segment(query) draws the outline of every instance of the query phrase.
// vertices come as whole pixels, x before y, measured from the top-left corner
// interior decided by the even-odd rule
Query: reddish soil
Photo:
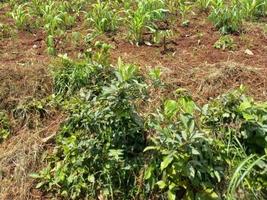
[[[164,73],[163,79],[171,86],[170,91],[182,87],[186,89],[192,94],[194,99],[200,103],[204,103],[208,100],[243,84],[248,88],[249,94],[259,100],[267,100],[267,36],[261,28],[252,24],[248,25],[244,33],[238,36],[233,36],[237,47],[234,51],[216,49],[212,46],[219,39],[220,35],[206,19],[206,16],[191,18],[189,27],[181,27],[178,22],[174,27],[174,35],[169,41],[168,47],[170,51],[163,54],[163,47],[155,45],[150,46],[142,45],[138,47],[129,43],[124,37],[125,32],[121,32],[110,38],[105,38],[106,41],[112,44],[114,48],[111,52],[112,63],[115,63],[118,57],[122,57],[125,62],[138,64],[145,72],[149,67],[162,66]],[[40,29],[34,33],[22,31],[14,32],[11,37],[0,39],[0,109],[5,109],[10,111],[19,104],[29,99],[40,99],[52,93],[52,82],[48,67],[52,59],[46,52],[45,35]],[[49,133],[56,131],[62,119],[60,114],[56,114],[44,122],[44,130],[40,133],[35,130],[35,134],[28,130],[22,130],[17,132],[15,137],[0,147],[0,152],[6,152],[11,151],[13,147],[17,145],[16,140],[20,141],[29,140],[23,147],[19,146],[18,151],[29,156],[30,152],[36,145],[46,149],[45,145],[29,139],[29,135],[34,134],[35,139],[40,139],[49,135]],[[20,188],[14,188],[4,199],[22,199],[28,197],[32,199],[41,199],[40,194],[33,191],[35,197],[29,197],[27,192],[26,196],[19,194]],[[9,24],[15,31],[11,18],[4,16],[8,9],[0,9],[0,17],[1,23]],[[65,44],[66,48],[64,50],[70,55],[76,56],[77,50],[82,51],[84,47],[74,47],[70,44]],[[25,185],[18,185],[21,187],[32,187],[32,179]],[[251,50],[254,55],[248,55],[244,52],[247,49]],[[20,148],[25,148],[25,152],[20,150]],[[12,182],[5,185],[11,186]],[[12,171],[8,175],[12,177]],[[86,33],[86,30],[80,30]]]

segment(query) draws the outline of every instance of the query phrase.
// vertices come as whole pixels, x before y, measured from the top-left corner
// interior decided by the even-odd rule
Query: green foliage
[[[189,21],[187,18],[187,16],[189,12],[190,11],[192,6],[191,6],[190,2],[183,0],[181,1],[179,1],[179,10],[181,17],[181,19],[182,23],[180,23],[184,26],[188,26],[190,22]]]
[[[0,142],[1,142],[7,138],[10,134],[10,124],[7,116],[6,113],[2,112],[0,112]]]
[[[209,18],[217,29],[223,34],[233,33],[237,33],[241,31],[243,21],[244,17],[241,10],[237,4],[229,5],[225,3],[221,0],[217,0],[215,5],[213,7],[210,15]]]
[[[112,4],[109,2],[102,2],[98,0],[96,4],[93,4],[93,7],[91,12],[89,12],[87,17],[89,22],[90,22],[97,31],[101,33],[106,32],[113,32],[116,30],[117,30],[119,22],[120,22],[120,18],[116,10],[112,9]]]
[[[49,55],[51,55],[55,56],[56,55],[56,51],[54,38],[53,35],[48,35],[47,40],[46,44],[47,42],[47,51]]]
[[[85,81],[81,82],[81,85],[75,85],[74,90],[84,85],[85,87],[81,94],[66,103],[69,114],[67,121],[61,127],[60,132],[57,138],[57,148],[53,155],[50,159],[49,166],[40,172],[40,175],[33,176],[42,180],[38,185],[61,196],[73,199],[90,198],[94,199],[100,196],[111,199],[128,199],[137,195],[137,176],[140,169],[141,155],[145,145],[144,134],[144,129],[142,119],[137,112],[134,103],[135,100],[143,97],[144,93],[145,85],[141,80],[137,72],[137,68],[131,65],[125,65],[119,59],[118,69],[106,66],[86,64],[80,64],[69,60],[63,59],[64,65],[68,67],[62,69],[61,74],[69,74],[68,69],[86,69],[87,74],[83,76]],[[66,91],[65,85],[57,85],[59,91]]]
[[[237,190],[242,191],[243,194],[249,198],[260,198],[264,199],[266,196],[266,191],[264,188],[267,182],[266,171],[267,163],[265,158],[266,156],[267,141],[266,139],[267,131],[266,127],[267,123],[266,119],[267,115],[267,103],[256,103],[244,94],[244,89],[241,87],[240,89],[224,95],[210,103],[211,104],[203,106],[203,116],[202,123],[206,128],[208,127],[216,137],[224,141],[227,145],[228,162],[230,171],[234,172],[232,179],[229,184],[227,195],[232,198],[237,194]]]
[[[236,46],[234,42],[234,39],[229,35],[225,35],[221,36],[216,42],[215,41],[214,48],[219,49],[226,50],[226,49],[230,50],[234,50]]]
[[[164,9],[164,5],[163,1],[157,0],[151,0],[147,1],[143,0],[139,0],[138,2],[137,9],[133,11],[134,10],[128,10],[127,13],[127,22],[129,30],[128,36],[131,41],[137,44],[140,44],[144,42],[143,34],[147,31],[151,30],[155,32],[154,30],[158,28],[157,27],[155,23],[157,20],[161,20],[165,17],[166,9]]]
[[[242,0],[238,2],[236,2],[240,4],[240,9],[241,7],[244,16],[249,19],[253,19],[261,17],[267,15],[267,1],[265,0]]]
[[[205,12],[208,11],[213,1],[214,0],[198,0],[196,1],[198,6],[200,10]]]
[[[21,4],[23,5],[19,5],[13,8],[12,12],[10,13],[15,22],[16,25],[18,29],[27,30],[29,30],[29,26],[30,24],[29,19],[29,15],[26,11],[25,9],[25,5]]]
[[[251,180],[247,179],[251,173],[253,177],[253,175],[258,174],[257,170],[266,170],[267,165],[266,158],[267,154],[255,159],[256,155],[251,155],[246,158],[240,162],[233,174],[232,178],[229,184],[227,192],[227,199],[232,200],[233,200],[239,197],[236,193],[237,190],[244,190],[241,192],[246,192],[246,190],[240,189],[240,188],[244,182],[250,184],[249,188],[254,189],[252,188],[256,188],[258,187],[254,185],[253,187],[250,186],[252,185]],[[250,199],[257,198],[257,194],[258,190],[252,191],[252,195],[250,195]],[[265,184],[266,185],[266,174],[264,171],[260,173],[260,174],[265,176],[265,183],[263,184],[263,188]]]
[[[152,80],[154,85],[157,86],[161,85],[162,84],[161,81],[162,70],[161,69],[157,67],[158,68],[154,68],[149,71],[149,76],[151,80]]]
[[[149,122],[151,127],[156,131],[156,135],[152,140],[153,145],[146,148],[145,152],[149,150],[152,155],[151,162],[146,172],[145,178],[148,182],[151,189],[155,191],[159,189],[165,193],[162,194],[170,199],[184,198],[187,199],[218,199],[218,188],[214,187],[216,185],[218,186],[222,180],[227,167],[224,158],[224,146],[220,141],[210,138],[208,134],[203,132],[198,126],[194,114],[199,109],[189,97],[182,97],[176,101],[170,100],[165,102],[163,111],[159,112],[156,116],[156,118]]]
[[[106,81],[115,76],[110,73],[110,68],[100,65],[95,65],[89,62],[85,61],[73,61],[65,56],[61,56],[61,66],[54,67],[54,93],[57,95],[71,96],[78,92],[78,91],[84,87],[91,87],[96,89],[92,90],[98,94],[98,90],[101,85],[106,83]]]
[[[219,133],[224,134],[218,137],[225,137],[227,136],[236,138],[239,142],[244,148],[246,152],[250,154],[255,153],[263,154],[267,145],[266,137],[267,133],[266,125],[267,121],[267,103],[256,103],[250,98],[244,95],[244,89],[242,88],[226,95],[224,95],[208,105],[205,106],[205,116],[203,119],[203,123],[209,125],[215,133]]]
[[[257,198],[264,199],[266,195],[265,187],[267,183],[266,171],[267,169],[266,155],[267,150],[266,129],[267,122],[266,103],[255,103],[252,99],[245,96],[243,87],[240,89],[224,95],[200,108],[187,96],[181,97],[177,100],[167,100],[164,105],[163,109],[152,115],[148,125],[155,132],[151,140],[152,144],[144,150],[150,152],[150,160],[144,176],[147,184],[147,192],[156,193],[169,199],[219,199],[223,198],[232,199],[238,199],[241,191],[246,198],[251,199]]]

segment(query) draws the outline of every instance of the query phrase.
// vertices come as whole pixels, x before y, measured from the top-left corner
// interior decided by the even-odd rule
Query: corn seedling
[[[166,11],[168,10],[162,8],[163,4],[159,3],[162,1],[151,0],[147,1],[139,1],[138,6],[136,10],[132,12],[130,10],[126,12],[128,16],[127,22],[129,25],[129,33],[128,35],[129,39],[138,45],[144,42],[143,34],[148,30],[153,30],[157,29],[157,27],[154,22],[158,20],[162,20],[165,16]]]
[[[29,20],[29,16],[26,11],[25,9],[25,5],[17,5],[19,6],[15,6],[10,14],[11,14],[12,18],[13,18],[18,29],[29,30],[30,23]]]
[[[213,7],[210,15],[209,18],[213,23],[216,28],[223,34],[234,33],[240,32],[242,27],[242,24],[244,16],[243,17],[242,12],[240,9],[238,5],[229,5],[225,4],[220,0],[216,0],[218,1],[216,5],[214,6]]]
[[[201,10],[199,11],[207,12],[209,9],[212,3],[212,0],[197,0],[197,4],[199,9]]]
[[[93,28],[97,30],[100,33],[109,32],[113,32],[116,30],[117,30],[120,19],[119,15],[118,15],[117,11],[111,8],[112,5],[109,3],[98,1],[97,3],[93,5],[93,7],[92,12],[89,13],[87,17],[91,25],[92,23]]]
[[[190,2],[184,1],[180,1],[179,4],[179,9],[181,17],[181,22],[182,20],[181,24],[184,26],[188,26],[190,22],[189,21],[187,18],[189,12],[192,8],[192,4],[191,6]]]
[[[265,0],[242,0],[236,3],[239,4],[244,16],[249,19],[253,19],[266,15],[267,11],[267,1]]]
[[[173,32],[170,30],[153,30],[151,31],[153,35],[153,42],[158,44],[162,43],[163,47],[163,52],[167,52],[168,51],[167,44],[167,40],[173,36]]]
[[[48,35],[47,40],[47,50],[49,55],[51,55],[55,56],[56,54],[56,47],[53,35]]]

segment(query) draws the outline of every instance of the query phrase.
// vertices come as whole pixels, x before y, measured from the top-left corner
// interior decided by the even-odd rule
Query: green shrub
[[[256,198],[265,199],[266,195],[265,187],[267,183],[267,178],[266,174],[267,164],[266,154],[267,146],[267,120],[266,103],[256,103],[250,98],[246,97],[242,88],[222,96],[200,108],[187,96],[179,98],[178,100],[167,100],[164,105],[164,108],[157,113],[153,115],[148,124],[154,133],[151,139],[151,145],[144,150],[148,151],[150,159],[144,176],[147,186],[147,192],[154,196],[171,199],[233,199],[238,198],[238,192],[242,191],[245,198],[252,199]]]
[[[82,93],[66,103],[66,107],[69,113],[67,121],[63,123],[56,141],[56,150],[50,159],[48,167],[42,170],[39,175],[33,175],[41,180],[37,187],[42,187],[57,194],[57,195],[74,199],[95,199],[100,196],[111,199],[130,199],[138,194],[137,180],[142,163],[142,153],[145,146],[143,122],[135,107],[135,100],[143,97],[145,89],[145,85],[139,75],[136,67],[132,65],[128,65],[119,60],[117,69],[107,66],[92,66],[89,64],[82,65],[68,60],[62,60],[67,63],[67,67],[62,70],[60,74],[69,74],[68,68],[75,72],[74,81],[79,85],[69,85],[72,91],[84,86]],[[65,84],[59,84],[57,87],[59,91],[66,91]],[[81,70],[82,73],[78,73],[76,78],[76,69]],[[72,77],[72,75],[66,75],[66,77]],[[79,76],[83,73],[83,77]]]
[[[149,151],[152,155],[151,162],[146,170],[145,177],[149,185],[150,190],[155,192],[158,190],[162,191],[164,196],[171,200],[180,199],[219,199],[219,186],[223,180],[227,169],[227,165],[224,157],[225,151],[225,145],[217,139],[212,138],[209,134],[202,131],[198,126],[194,114],[199,109],[193,101],[188,97],[183,97],[177,100],[179,101],[169,100],[164,103],[164,110],[158,113],[156,118],[149,123],[156,132],[155,136],[152,140],[152,146],[147,147],[145,151]]]
[[[226,133],[234,136],[243,147],[246,151],[246,153],[251,154],[253,153],[264,154],[267,143],[266,139],[267,133],[266,124],[267,126],[267,103],[255,103],[252,98],[247,97],[244,93],[244,89],[242,88],[222,96],[204,107],[205,109],[203,120],[203,124],[207,125],[212,129],[214,133],[219,133],[224,135],[217,135],[220,137],[227,137]]]
[[[112,70],[109,66],[105,66],[85,60],[77,61],[73,61],[65,56],[61,56],[61,63],[57,66],[54,67],[54,93],[57,95],[71,96],[77,93],[80,89],[85,88],[91,88],[97,95],[104,84],[115,76],[112,71]],[[96,57],[100,60],[105,59],[106,51],[105,53],[97,52]],[[100,56],[105,56],[103,57]]]

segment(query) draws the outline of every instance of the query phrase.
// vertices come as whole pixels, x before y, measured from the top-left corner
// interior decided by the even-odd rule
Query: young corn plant
[[[188,26],[190,22],[189,21],[187,18],[188,16],[188,14],[192,8],[192,6],[190,2],[183,0],[181,1],[179,1],[179,10],[181,17],[181,25],[184,26]]]
[[[236,2],[240,4],[240,9],[242,10],[243,14],[246,18],[251,20],[257,18],[264,16],[266,16],[267,12],[267,1],[265,0],[242,0],[238,2]]]
[[[212,3],[212,0],[197,0],[196,2],[198,7],[200,10],[200,11],[204,12],[208,12]]]
[[[174,15],[177,16],[179,12],[179,8],[180,0],[165,0],[165,4],[169,12]]]
[[[156,30],[155,29],[151,30],[151,31],[153,35],[153,42],[157,44],[162,44],[163,46],[163,51],[162,51],[163,53],[168,51],[167,42],[168,42],[167,40],[173,36],[173,34],[172,30]]]
[[[92,11],[89,14],[88,12],[87,18],[90,23],[93,27],[95,29],[100,33],[113,32],[117,30],[120,20],[120,18],[118,13],[116,10],[112,9],[112,4],[108,2],[106,2],[98,1],[97,3],[93,5]]]
[[[56,54],[56,49],[55,40],[53,35],[48,35],[47,40],[47,51],[49,55],[55,56]]]
[[[154,32],[157,28],[156,24],[154,23],[155,21],[164,19],[167,10],[163,8],[164,4],[159,3],[162,1],[152,0],[147,1],[141,0],[138,3],[137,9],[135,11],[129,10],[127,12],[128,17],[127,18],[127,22],[129,26],[129,30],[128,37],[131,41],[138,45],[138,44],[142,44],[144,41],[144,32],[154,30]]]
[[[225,3],[221,0],[217,0],[216,4],[213,6],[210,16],[209,14],[209,18],[216,28],[223,34],[238,33],[240,32],[242,28],[242,24],[244,19],[244,14],[243,16],[242,11],[237,4],[233,4],[229,5]]]
[[[88,49],[85,53],[85,57],[91,62],[93,63],[96,62],[104,66],[108,66],[110,63],[110,50],[112,47],[112,46],[106,43],[100,41],[96,41],[92,48]]]
[[[29,30],[30,28],[29,16],[25,8],[27,6],[24,4],[20,4],[22,5],[15,6],[10,14],[11,14],[11,15],[15,22],[17,28],[23,30]]]

